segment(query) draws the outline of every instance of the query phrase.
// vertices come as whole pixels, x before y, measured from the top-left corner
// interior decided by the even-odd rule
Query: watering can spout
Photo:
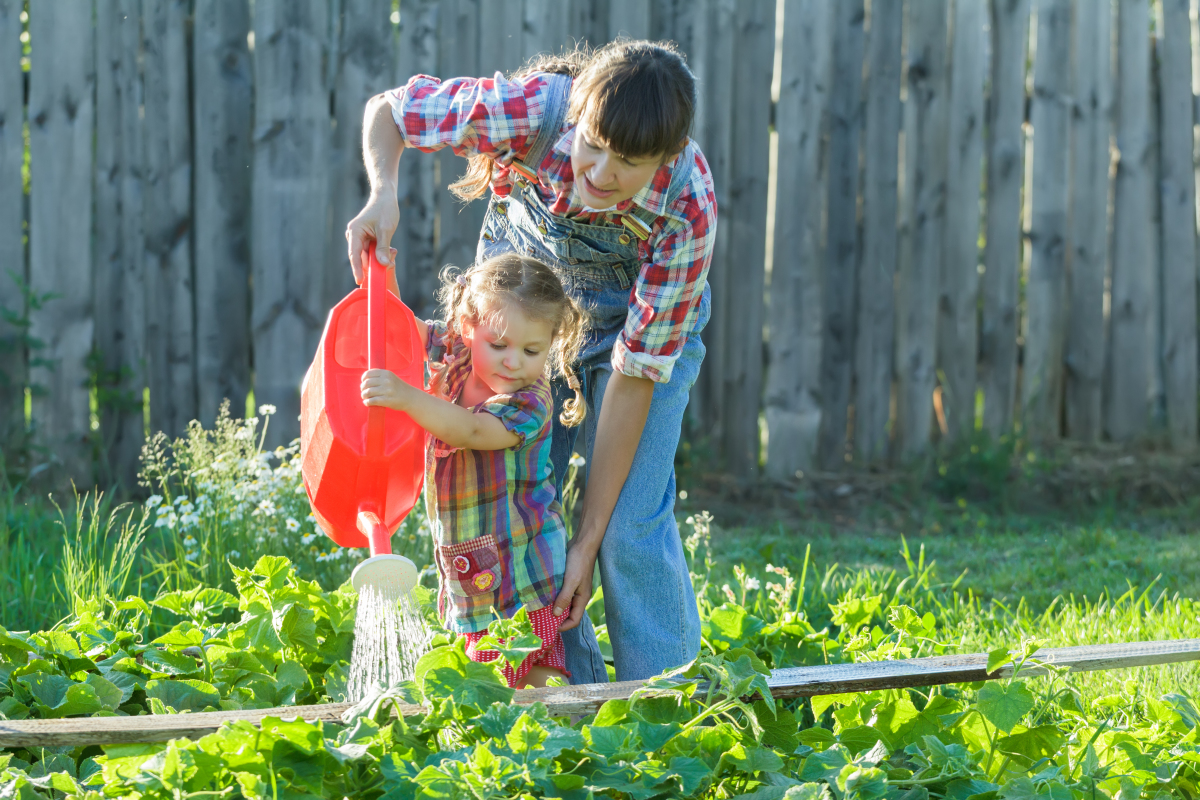
[[[356,592],[361,592],[364,586],[370,585],[381,591],[394,592],[398,595],[407,594],[417,582],[417,568],[410,559],[391,553],[391,534],[375,512],[370,510],[360,510],[357,516],[357,528],[368,539],[371,557],[359,564],[352,573],[351,582]]]

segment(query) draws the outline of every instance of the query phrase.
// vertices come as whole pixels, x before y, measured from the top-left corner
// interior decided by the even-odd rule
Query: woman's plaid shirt
[[[493,414],[521,440],[509,449],[489,451],[453,448],[427,433],[425,492],[426,510],[432,526],[439,579],[439,612],[448,628],[460,633],[485,630],[493,618],[492,609],[502,617],[511,617],[523,604],[531,612],[551,605],[562,585],[565,566],[566,536],[550,463],[553,404],[548,380],[543,375],[536,383],[512,394],[495,395],[474,408],[475,413]],[[441,379],[446,399],[457,400],[471,371],[471,351],[456,334],[449,332],[443,323],[430,321],[427,347],[432,367],[445,371]]]
[[[575,193],[570,154],[576,126],[565,122],[558,140],[541,165],[528,165],[537,170],[539,194],[552,213],[587,223],[620,225],[618,217],[635,203],[658,217],[648,240],[640,244],[642,267],[630,295],[627,322],[613,349],[613,368],[631,376],[667,382],[687,336],[694,330],[712,256],[717,220],[716,201],[709,166],[693,141],[676,158],[658,170],[651,182],[632,198],[603,213],[586,210]],[[458,155],[486,154],[497,161],[492,190],[499,196],[509,196],[514,178],[506,164],[522,158],[532,144],[546,108],[547,82],[541,73],[509,81],[498,73],[492,78],[459,78],[443,81],[420,74],[403,86],[388,93],[394,118],[406,145],[428,152],[449,146]],[[677,199],[668,205],[665,196],[675,169],[689,170],[689,183]]]

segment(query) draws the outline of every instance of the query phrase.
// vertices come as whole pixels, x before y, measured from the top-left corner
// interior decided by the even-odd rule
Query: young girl
[[[566,558],[566,538],[550,460],[553,405],[549,380],[555,374],[579,386],[568,367],[578,355],[586,319],[549,267],[535,259],[507,253],[487,260],[463,274],[444,273],[441,294],[444,322],[418,323],[433,376],[429,395],[386,370],[366,370],[360,386],[364,403],[405,411],[428,432],[425,489],[427,512],[432,523],[439,580],[439,611],[447,628],[466,635],[468,656],[483,663],[500,657],[496,651],[476,652],[475,644],[486,632],[494,611],[507,619],[524,606],[543,646],[514,669],[504,666],[511,687],[544,686],[551,675],[568,676],[559,626],[567,612],[555,616],[551,606],[562,585]],[[562,425],[577,426],[586,410],[579,395],[560,414]]]
[[[589,325],[576,369],[590,416],[577,448],[577,429],[555,424],[551,459],[560,482],[574,449],[587,458],[587,476],[579,524],[570,543],[562,589],[554,607],[571,612],[562,629],[572,681],[586,683],[607,681],[606,666],[585,608],[592,593],[593,567],[598,563],[617,681],[644,679],[696,657],[700,644],[700,621],[674,513],[676,491],[673,461],[687,402],[706,350],[699,335],[710,315],[709,269],[717,225],[716,204],[710,170],[696,142],[689,138],[696,101],[695,79],[671,43],[619,40],[596,51],[541,58],[515,75],[441,80],[421,74],[368,102],[364,119],[364,160],[372,191],[364,208],[346,227],[351,267],[360,276],[362,248],[375,245],[380,263],[391,264],[388,245],[401,218],[396,189],[399,160],[404,150],[434,151],[447,147],[470,160],[464,178],[451,188],[463,198],[491,194],[475,260],[508,251],[536,257],[553,267],[571,297],[589,310]],[[550,384],[558,407],[578,396],[563,380]]]

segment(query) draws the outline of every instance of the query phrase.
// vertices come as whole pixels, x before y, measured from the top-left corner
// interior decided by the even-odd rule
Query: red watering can
[[[367,248],[366,287],[355,289],[331,310],[317,352],[302,387],[301,446],[303,480],[316,522],[329,537],[342,547],[369,547],[372,556],[357,566],[352,575],[353,587],[392,585],[406,594],[417,581],[417,569],[411,560],[391,553],[391,533],[417,503],[422,487],[424,467],[424,430],[405,413],[377,406],[367,408],[361,399],[360,382],[364,370],[385,367],[413,386],[424,386],[424,349],[411,310],[386,288],[386,268],[377,261],[373,242]]]

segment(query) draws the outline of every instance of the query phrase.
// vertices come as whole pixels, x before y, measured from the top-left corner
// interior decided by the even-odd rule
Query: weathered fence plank
[[[654,4],[640,0],[608,0],[608,39],[614,39],[621,35],[633,39],[645,39],[651,36],[651,12]]]
[[[45,363],[31,365],[30,380],[34,387],[33,414],[38,442],[55,454],[65,476],[90,487],[93,477],[89,440],[90,422],[87,361],[93,345],[93,293],[91,251],[95,65],[91,0],[64,0],[60,2],[35,4],[30,17],[31,74],[28,112],[31,168],[30,228],[30,290],[39,296],[54,296],[31,314],[31,335],[45,344],[36,356]]]
[[[1106,433],[1115,441],[1130,440],[1145,431],[1148,419],[1148,398],[1152,337],[1149,325],[1152,281],[1150,218],[1154,176],[1150,172],[1151,145],[1149,124],[1150,102],[1149,6],[1147,0],[1129,0],[1117,4],[1117,39],[1116,134],[1119,153],[1115,183],[1110,325],[1105,414]]]
[[[18,324],[9,322],[4,315],[9,313],[19,320],[25,313],[25,298],[20,286],[26,280],[24,236],[24,186],[21,173],[24,153],[24,78],[21,66],[22,0],[0,0],[0,266],[0,329],[0,445],[7,444],[24,426],[24,389],[26,381],[26,357],[23,332]]]
[[[142,166],[141,77],[139,67],[141,12],[132,0],[96,0],[97,96],[95,151],[95,229],[94,280],[96,319],[94,346],[99,422],[102,447],[101,480],[106,484],[117,483],[129,490],[134,488],[144,436],[143,391],[146,384],[146,324],[143,261],[141,182]],[[125,218],[130,215],[138,217],[132,226]]]
[[[249,300],[253,83],[247,36],[251,25],[248,5],[237,3],[197,3],[193,31],[193,69],[195,166],[194,211],[198,409],[200,422],[210,428],[222,401],[228,399],[235,415],[242,411],[250,385],[250,317]],[[346,265],[342,244],[340,261],[323,265],[329,272]]]
[[[434,270],[448,264],[468,268],[473,262],[487,204],[486,197],[465,205],[445,188],[464,172],[468,161],[455,155],[449,147],[435,154],[437,219]],[[482,77],[479,61],[480,25],[480,0],[442,0],[440,16],[438,77],[445,79],[461,76]],[[546,43],[544,49],[553,49]]]
[[[436,292],[437,276],[434,260],[434,233],[436,213],[434,178],[434,160],[414,150],[402,155],[399,167],[397,190],[401,220],[392,244],[398,250],[396,264],[401,296],[421,318],[432,318],[436,312],[432,298]],[[394,82],[402,85],[416,74],[436,75],[438,68],[440,3],[436,0],[416,0],[406,3],[401,16],[397,76]]]
[[[1012,429],[1017,375],[1017,308],[1022,239],[1020,215],[1024,156],[1025,71],[1029,32],[1030,0],[996,0],[992,3],[991,34],[990,97],[988,115],[985,270],[982,281],[982,308],[980,338],[980,381],[984,398],[983,428],[997,436]]]
[[[927,0],[909,4],[907,25],[908,99],[905,106],[905,221],[908,231],[907,244],[901,253],[897,300],[897,456],[907,459],[926,451],[933,417],[933,392],[936,381],[937,313],[938,289],[943,257],[946,194],[948,118],[948,76],[946,47],[948,12],[948,0]]]
[[[509,74],[522,64],[522,40],[523,15],[514,13],[506,4],[483,2],[480,7],[480,30],[487,33],[479,38],[479,64],[480,76],[490,77],[497,71]]]
[[[759,413],[762,399],[765,254],[765,233],[769,152],[770,89],[773,66],[775,7],[772,0],[738,0],[735,34],[736,55],[733,63],[732,140],[735,144],[731,157],[732,186],[725,214],[725,235],[730,239],[730,253],[738,262],[737,278],[727,283],[729,336],[726,346],[724,409],[726,416],[723,449],[730,473],[744,478],[757,474],[760,436]]]
[[[983,0],[955,0],[950,77],[949,137],[944,248],[938,323],[938,360],[943,374],[942,397],[948,440],[952,442],[974,428],[975,410],[979,278],[980,184],[982,173],[986,39],[984,25],[987,3]]]
[[[327,310],[321,304],[329,225],[329,172],[325,156],[330,145],[329,92],[323,67],[328,57],[328,0],[256,0],[253,21],[255,35],[254,70],[256,79],[252,204],[252,326],[256,402],[276,405],[278,413],[269,428],[268,447],[288,442],[298,434],[299,386],[315,350]]]
[[[894,283],[898,260],[898,206],[901,52],[903,19],[901,3],[881,3],[873,5],[868,45],[863,192],[863,251],[857,291],[857,332],[854,354],[856,378],[854,432],[855,453],[866,462],[876,461],[889,455],[888,427],[891,405],[894,333],[896,313]]]
[[[1050,667],[1076,672],[1134,668],[1200,660],[1200,638],[1041,649],[1018,671],[1012,662],[988,672],[989,654],[983,653],[775,669],[766,681],[772,697],[780,699],[978,682],[1001,679],[1039,677],[1050,673]],[[350,702],[262,709],[175,714],[44,720],[0,721],[0,748],[100,745],[165,741],[175,738],[198,738],[216,731],[226,721],[247,721],[260,726],[269,718],[340,724]],[[639,693],[649,697],[660,691],[639,680],[519,690],[511,698],[514,705],[544,704],[550,716],[594,715],[607,701],[629,699]],[[427,713],[423,705],[397,704],[391,713],[406,716]]]
[[[855,300],[858,271],[858,238],[857,207],[859,188],[859,154],[862,123],[862,79],[864,8],[863,0],[844,0],[836,5],[832,35],[833,67],[829,105],[829,153],[827,199],[828,219],[825,248],[822,305],[824,319],[819,391],[822,405],[818,449],[819,462],[826,468],[840,468],[844,462],[855,348]]]
[[[820,377],[822,334],[821,166],[822,137],[832,69],[831,27],[835,4],[829,0],[786,0],[784,11],[780,96],[777,105],[778,154],[774,234],[774,255],[769,295],[770,348],[764,411],[768,430],[767,475],[777,479],[790,478],[799,470],[811,469],[814,462],[821,416]]]
[[[1191,33],[1188,0],[1162,0],[1162,23],[1158,38],[1160,109],[1159,141],[1160,151],[1161,238],[1163,297],[1163,363],[1167,420],[1172,446],[1183,449],[1194,447],[1197,436],[1197,355],[1195,186],[1192,159],[1194,145],[1193,118]]]
[[[1026,289],[1026,318],[1022,389],[1022,430],[1033,442],[1047,441],[1058,437],[1062,389],[1062,366],[1066,303],[1066,254],[1069,164],[1071,0],[1039,0],[1037,15],[1037,56],[1034,68],[1034,89],[1031,114],[1034,131],[1031,240],[1031,257]]]
[[[1111,120],[1112,107],[1111,46],[1112,25],[1111,4],[1076,0],[1072,55],[1074,110],[1071,126],[1069,311],[1064,354],[1065,426],[1068,437],[1088,442],[1098,439],[1102,430],[1101,396],[1104,361],[1104,288],[1108,255],[1108,221]]]
[[[735,0],[701,0],[696,13],[691,64],[697,79],[699,95],[695,122],[696,136],[710,166],[719,213],[718,229],[708,281],[711,289],[711,320],[701,335],[707,349],[704,367],[690,398],[694,428],[707,442],[717,459],[723,458],[724,429],[728,423],[723,390],[723,378],[729,358],[726,348],[732,323],[728,316],[732,247],[726,209],[732,208],[733,82],[734,38],[728,34],[734,24]]]
[[[324,308],[329,308],[354,288],[353,274],[348,267],[344,232],[348,222],[362,210],[369,193],[369,185],[363,164],[362,147],[363,107],[371,97],[392,87],[393,59],[391,0],[341,0],[342,4],[335,55],[336,73],[334,79],[334,127],[330,160],[330,177],[332,192],[332,219],[329,240],[329,256],[322,266],[324,277]]]
[[[145,164],[145,262],[148,376],[151,428],[174,438],[183,434],[189,422],[196,418],[196,364],[193,273],[191,259],[192,220],[191,193],[191,130],[186,25],[189,3],[185,0],[142,0]]]
[[[562,51],[568,45],[570,14],[569,7],[570,3],[563,0],[523,0],[523,27],[522,50],[523,62],[541,53]],[[522,13],[518,8],[512,8],[510,13]]]

